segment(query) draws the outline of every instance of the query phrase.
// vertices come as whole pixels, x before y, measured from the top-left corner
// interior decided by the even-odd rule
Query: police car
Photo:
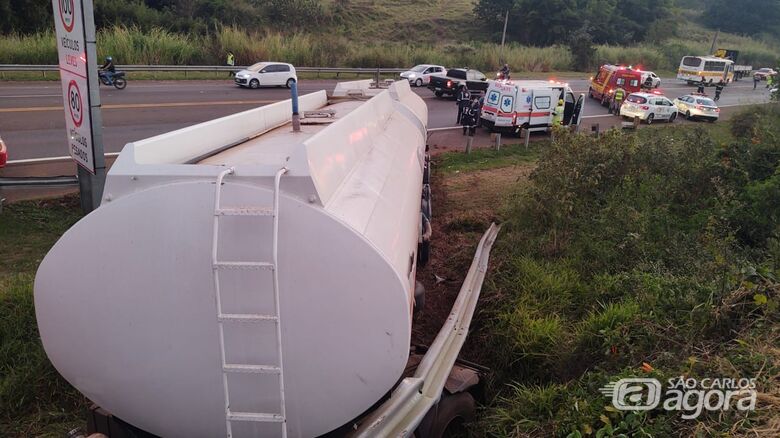
[[[710,122],[714,122],[718,120],[720,110],[712,99],[699,94],[691,94],[682,96],[674,100],[674,104],[680,114],[685,116],[688,120],[699,119],[704,119]]]
[[[639,117],[640,120],[645,121],[649,124],[659,120],[666,120],[673,123],[677,116],[677,109],[672,101],[660,94],[639,92],[630,94],[626,99],[620,109],[620,116],[631,118]]]

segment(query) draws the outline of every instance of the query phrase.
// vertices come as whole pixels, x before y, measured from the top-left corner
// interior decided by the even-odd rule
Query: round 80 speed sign
[[[76,127],[80,127],[83,119],[83,100],[78,86],[75,80],[70,80],[68,87],[68,91],[67,95],[69,108],[71,117]]]
[[[74,0],[57,0],[59,4],[59,9],[60,17],[64,27],[67,32],[71,32],[73,29],[75,21],[74,11],[75,7]]]

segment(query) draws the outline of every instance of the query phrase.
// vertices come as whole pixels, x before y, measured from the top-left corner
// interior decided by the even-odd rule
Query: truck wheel
[[[436,97],[441,97],[443,96],[443,92],[439,91],[435,91],[435,93],[434,93]]]
[[[475,401],[472,395],[468,391],[451,395],[443,393],[441,399],[426,415],[422,421],[415,434],[419,438],[441,438],[459,436],[458,432],[462,432],[463,424],[474,417],[476,409]]]

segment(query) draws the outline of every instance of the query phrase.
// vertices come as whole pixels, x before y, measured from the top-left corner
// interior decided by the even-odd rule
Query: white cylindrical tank
[[[212,259],[215,197],[221,190],[221,208],[264,208],[273,206],[273,175],[284,166],[289,172],[281,178],[277,261],[288,436],[316,436],[335,429],[362,413],[392,388],[404,369],[409,352],[427,113],[425,105],[402,81],[369,99],[327,101],[324,91],[301,97],[302,133],[291,133],[289,100],[127,145],[110,171],[102,205],[71,228],[51,250],[39,267],[35,285],[36,314],[44,348],[55,367],[74,387],[114,415],[150,433],[167,437],[214,437],[226,435],[225,393]],[[269,216],[220,216],[216,247],[218,260],[236,262],[268,262],[272,260],[273,219]],[[218,271],[223,312],[233,314],[274,314],[272,271],[265,269],[230,269]],[[274,321],[223,323],[225,363],[278,365]],[[278,376],[271,373],[228,373],[227,378],[231,412],[278,413],[281,405]],[[234,436],[282,436],[279,423],[232,422]],[[215,177],[229,165],[236,169],[219,188]]]

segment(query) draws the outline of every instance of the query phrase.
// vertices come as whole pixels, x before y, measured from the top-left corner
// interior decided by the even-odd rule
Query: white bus
[[[678,70],[677,79],[688,82],[690,84],[701,81],[702,77],[710,85],[723,80],[727,83],[732,82],[734,75],[734,62],[728,59],[721,58],[710,56],[683,56]]]

